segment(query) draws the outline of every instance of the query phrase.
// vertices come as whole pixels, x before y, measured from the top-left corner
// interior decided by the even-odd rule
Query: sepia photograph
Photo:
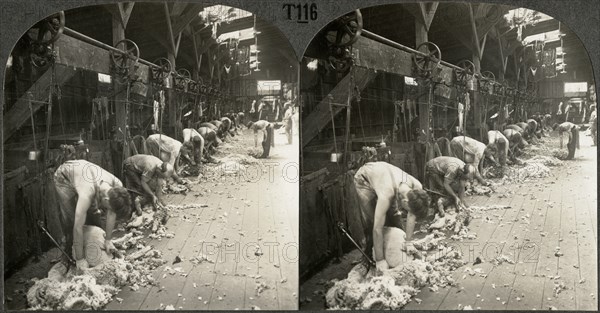
[[[275,26],[248,11],[219,4],[171,1],[167,2],[123,2],[81,7],[55,12],[32,25],[12,47],[5,72],[3,122],[3,172],[4,304],[7,310],[298,310],[299,210],[299,150],[298,59],[286,36]]]
[[[546,13],[526,8],[491,3],[418,2],[363,7],[337,17],[320,30],[305,51],[300,66],[299,102],[301,109],[300,293],[299,310],[597,310],[597,101],[591,60],[579,37],[565,24]]]

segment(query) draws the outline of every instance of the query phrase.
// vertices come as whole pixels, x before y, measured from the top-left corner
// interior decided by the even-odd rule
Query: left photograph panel
[[[242,9],[220,5],[177,2],[124,2],[55,12],[29,28],[14,45],[5,72],[3,123],[4,305],[7,310],[39,309],[44,310],[250,310],[254,309],[291,310],[298,309],[298,207],[299,203],[298,86],[298,61],[287,39],[275,26]]]

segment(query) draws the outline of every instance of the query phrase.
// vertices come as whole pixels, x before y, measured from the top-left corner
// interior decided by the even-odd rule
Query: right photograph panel
[[[301,142],[300,281],[300,310],[347,309],[478,310],[597,310],[597,126],[596,89],[589,55],[575,33],[555,18],[531,9],[486,3],[419,2],[368,7],[344,14],[319,31],[307,49],[300,65]]]

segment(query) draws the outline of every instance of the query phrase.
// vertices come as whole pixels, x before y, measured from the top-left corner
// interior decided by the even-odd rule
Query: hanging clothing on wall
[[[109,119],[110,115],[109,108],[109,102],[107,97],[105,96],[101,96],[100,99],[101,109],[105,110],[104,111],[104,119],[105,121]]]
[[[154,118],[153,126],[153,130],[157,130],[158,129],[159,113],[160,109],[160,105],[158,101],[154,100],[153,103],[153,120]]]
[[[465,96],[465,114],[469,114],[468,113],[470,110],[470,96],[469,92],[466,92],[464,98]]]
[[[154,126],[154,130],[158,130],[159,128],[159,115],[161,111],[161,108],[163,108],[165,104],[165,94],[163,90],[162,90],[157,94],[159,95],[158,99],[160,99],[158,101],[154,100],[153,107]]]
[[[563,114],[562,111],[563,102],[560,102],[558,106],[558,109],[556,114],[558,115],[562,115]]]
[[[463,129],[463,124],[465,108],[464,104],[460,102],[458,102],[458,109],[457,107],[458,115],[458,127],[461,129]]]
[[[406,102],[409,113],[409,121],[411,121],[416,117],[418,116],[416,110],[416,101],[411,99],[407,99]]]

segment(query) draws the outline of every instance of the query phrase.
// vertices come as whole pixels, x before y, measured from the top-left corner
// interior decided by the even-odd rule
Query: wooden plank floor
[[[219,180],[192,184],[192,190],[185,195],[169,195],[166,202],[177,204],[201,203],[207,206],[203,208],[181,210],[167,222],[167,230],[175,234],[174,238],[148,242],[161,250],[167,263],[155,270],[154,276],[159,285],[134,291],[125,289],[117,295],[123,302],[112,301],[105,308],[111,310],[156,310],[172,304],[176,309],[195,310],[226,310],[259,308],[276,310],[297,309],[298,263],[298,186],[296,174],[298,167],[298,148],[294,145],[283,145],[285,136],[277,134],[275,146],[268,160],[262,160],[260,165],[248,165],[246,177],[225,177]],[[247,154],[246,149],[253,146],[253,136],[245,129],[245,135],[234,137],[233,149],[221,149],[216,158],[223,157],[230,153]],[[164,270],[167,266],[173,268],[181,267],[183,274],[170,275]],[[194,264],[189,260],[196,256],[207,256],[210,261]],[[256,289],[260,283],[269,287],[258,295]],[[178,255],[184,262],[171,264]],[[264,255],[255,254],[258,246]],[[281,173],[284,168],[288,169],[286,177]],[[197,192],[203,195],[196,197]]]
[[[295,144],[285,145],[285,136],[276,132],[275,139],[276,145],[271,151],[270,159],[260,160],[260,164],[248,165],[246,175],[242,177],[224,176],[215,181],[197,181],[197,177],[187,177],[192,182],[190,191],[185,195],[172,194],[166,196],[165,202],[169,204],[206,204],[201,208],[174,211],[166,225],[167,231],[175,234],[174,238],[145,239],[146,243],[161,251],[167,263],[152,272],[158,285],[143,287],[136,291],[126,287],[115,296],[123,301],[113,300],[104,308],[110,310],[156,310],[171,305],[176,309],[193,310],[230,310],[255,308],[277,310],[298,310],[298,208],[299,194],[298,137],[294,136]],[[254,137],[246,128],[242,135],[221,146],[216,157],[221,158],[233,153],[247,156],[248,148],[254,147]],[[20,281],[34,277],[44,277],[51,265],[48,260],[34,265],[39,269],[32,274],[26,269],[5,281],[6,286],[22,288]],[[13,296],[9,309],[26,309],[25,298]],[[191,259],[206,255],[210,261],[194,264]],[[182,273],[169,274],[165,267],[181,268]],[[263,292],[256,292],[259,285],[268,287]],[[177,256],[184,261],[172,265]]]
[[[453,273],[458,285],[433,292],[425,288],[416,297],[423,300],[420,305],[414,301],[407,304],[405,310],[452,310],[469,304],[473,309],[496,310],[546,310],[552,306],[560,310],[597,310],[597,154],[596,147],[591,147],[591,138],[581,134],[581,149],[576,151],[576,160],[565,162],[564,166],[551,168],[552,176],[520,184],[499,187],[491,197],[473,196],[468,199],[468,204],[480,206],[495,204],[509,204],[511,209],[487,211],[471,222],[470,229],[477,234],[477,239],[472,242],[451,243],[461,249],[469,263]],[[360,259],[360,253],[356,250],[343,257],[341,264],[331,264],[301,285],[301,310],[316,310],[324,308],[325,283],[334,278],[343,279],[356,260]],[[488,262],[498,255],[506,255],[514,260],[515,264],[504,263],[496,266]],[[463,269],[467,267],[482,269],[486,277],[464,275]],[[554,291],[555,283],[562,282],[567,287],[555,296]],[[548,147],[557,147],[557,137],[546,138]],[[476,256],[481,256],[484,262],[475,266],[472,262]],[[513,195],[506,197],[497,197],[511,190]],[[560,257],[554,256],[557,248],[564,254]],[[483,220],[487,216],[490,222]]]

